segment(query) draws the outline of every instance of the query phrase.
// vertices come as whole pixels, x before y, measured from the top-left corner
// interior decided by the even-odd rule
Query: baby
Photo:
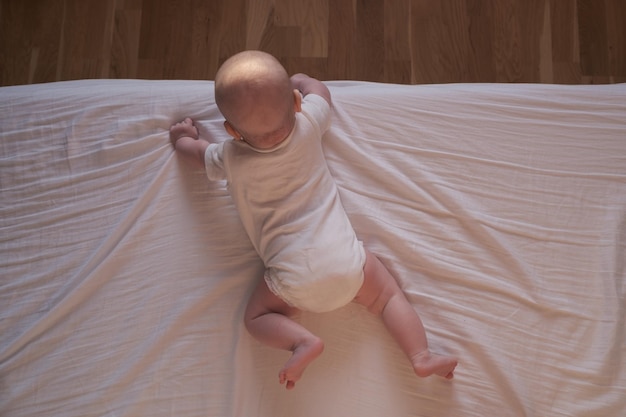
[[[323,341],[291,318],[299,311],[324,312],[339,308],[354,300],[382,318],[387,328],[409,359],[416,374],[423,377],[434,374],[450,379],[457,364],[455,357],[437,355],[430,352],[422,322],[393,277],[377,258],[365,249],[357,238],[341,203],[337,188],[327,166],[320,139],[329,126],[331,110],[331,93],[322,82],[300,73],[291,77],[273,56],[257,51],[246,51],[229,58],[219,69],[215,79],[215,97],[218,107],[225,119],[224,127],[233,140],[212,144],[199,138],[198,130],[189,117],[170,128],[171,141],[177,151],[206,172],[210,180],[225,179],[248,236],[267,269],[249,299],[244,317],[245,324],[251,335],[264,344],[293,352],[279,373],[279,382],[292,390],[308,365],[323,352]]]

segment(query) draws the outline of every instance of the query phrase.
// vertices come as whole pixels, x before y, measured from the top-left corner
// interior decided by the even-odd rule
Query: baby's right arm
[[[210,143],[205,140],[199,138],[198,130],[194,124],[192,119],[187,118],[180,122],[175,124],[170,127],[170,140],[175,149],[186,157],[192,163],[197,167],[204,169],[205,165],[205,152]]]
[[[320,81],[305,74],[299,73],[291,77],[292,84],[294,88],[299,90],[302,94],[304,96],[311,93],[318,95],[322,97],[331,105],[331,96],[330,92],[328,88],[325,84]]]

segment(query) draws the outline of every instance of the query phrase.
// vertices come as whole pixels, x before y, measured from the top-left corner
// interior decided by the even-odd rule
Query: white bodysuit
[[[355,297],[363,282],[364,250],[357,238],[341,203],[336,185],[328,169],[321,145],[322,134],[327,130],[330,120],[330,107],[322,97],[310,93],[303,100],[301,113],[296,113],[295,127],[288,137],[274,148],[267,150],[256,149],[244,142],[231,140],[218,144],[212,144],[206,149],[205,162],[207,176],[212,180],[225,179],[246,231],[267,269],[265,278],[270,290],[290,305],[306,311],[320,312],[331,311],[348,303]]]

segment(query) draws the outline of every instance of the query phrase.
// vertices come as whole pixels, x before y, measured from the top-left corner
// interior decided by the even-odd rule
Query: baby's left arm
[[[204,158],[206,150],[209,145],[207,141],[199,138],[198,130],[194,124],[192,119],[187,118],[180,122],[175,124],[170,127],[170,140],[175,149],[189,159],[196,167],[204,169],[205,167],[205,160]]]

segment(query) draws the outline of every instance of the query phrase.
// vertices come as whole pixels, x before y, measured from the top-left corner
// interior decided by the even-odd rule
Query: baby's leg
[[[429,350],[426,334],[420,318],[409,302],[393,277],[376,256],[366,251],[367,258],[364,270],[364,282],[355,300],[366,307],[375,314],[380,314],[388,330],[410,360],[417,375],[423,377],[435,374],[448,379],[452,378],[457,361],[454,357],[431,354]]]
[[[298,311],[291,307],[270,291],[263,278],[251,296],[244,316],[245,324],[251,335],[264,344],[279,349],[291,351],[292,355],[279,372],[279,382],[286,385],[286,389],[292,389],[300,378],[306,367],[322,353],[324,347],[321,339],[314,335],[302,326],[289,318]]]

